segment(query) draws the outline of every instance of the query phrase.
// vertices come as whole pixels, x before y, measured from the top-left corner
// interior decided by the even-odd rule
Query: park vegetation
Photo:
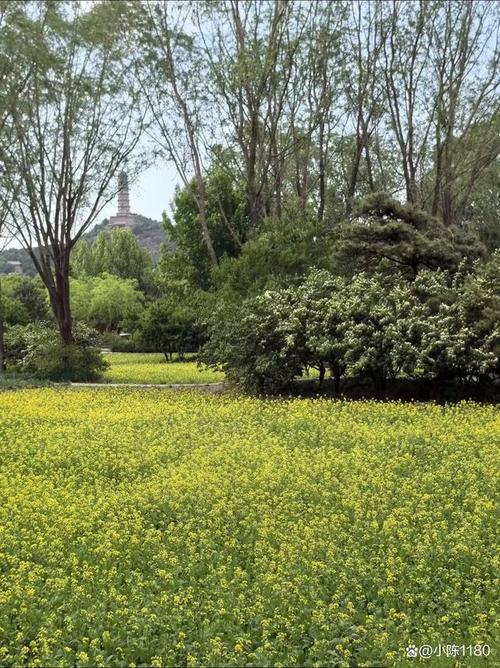
[[[479,648],[480,659],[467,656],[464,665],[492,665],[481,654],[481,648],[495,650],[495,476],[499,419],[496,407],[469,403],[446,407],[396,402],[333,402],[322,399],[267,401],[249,397],[209,396],[193,391],[81,389],[58,388],[0,393],[0,413],[2,417],[1,523],[2,593],[0,600],[0,663],[7,666],[245,666],[403,666],[407,643],[438,645],[445,638]]]
[[[316,0],[0,0],[0,666],[25,668],[291,666],[374,667],[419,663],[405,648],[435,648],[428,665],[497,665],[497,517],[500,363],[500,3],[483,0]],[[132,183],[145,168],[165,162],[175,166],[179,184],[162,224],[166,243],[150,255],[131,229],[110,229],[102,218],[124,171]],[[34,277],[9,272],[3,250],[17,244],[34,267]],[[210,388],[114,387],[120,383],[187,383]],[[94,381],[92,388],[68,383]]]
[[[104,368],[96,349],[163,353],[167,360],[190,353],[251,392],[277,392],[316,369],[320,384],[329,375],[338,392],[346,378],[367,378],[381,391],[395,377],[489,384],[499,381],[499,169],[499,4],[479,0],[469,3],[316,2],[143,2],[57,3],[14,0],[0,3],[0,146],[3,160],[0,175],[0,224],[4,238],[14,237],[30,255],[39,275],[36,279],[7,277],[0,292],[0,368],[36,370],[32,330],[52,331],[59,341],[39,354],[65,358],[61,368],[51,363],[51,378],[97,378]],[[171,161],[181,181],[163,225],[170,241],[155,265],[129,230],[101,231],[92,244],[83,238],[116,193],[118,172],[127,168],[131,179],[153,161]],[[79,334],[86,325],[96,333],[83,341]],[[19,346],[24,326],[31,348]]]

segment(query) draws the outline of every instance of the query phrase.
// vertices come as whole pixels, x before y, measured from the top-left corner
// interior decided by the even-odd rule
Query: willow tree
[[[8,211],[8,224],[18,240],[29,253],[46,287],[62,341],[73,342],[69,276],[71,250],[116,192],[116,177],[127,159],[131,169],[135,169],[137,158],[134,154],[144,122],[129,79],[130,66],[124,55],[122,36],[126,34],[127,3],[46,2],[24,3],[10,21],[9,30],[17,36],[18,47],[29,51],[31,65],[27,74],[26,95],[14,100],[7,100],[6,127],[0,139],[4,168],[5,189],[0,192],[0,202]]]

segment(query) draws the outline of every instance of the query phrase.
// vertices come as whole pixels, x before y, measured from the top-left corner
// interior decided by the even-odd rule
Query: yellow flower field
[[[0,665],[12,666],[244,666],[382,666],[420,663],[404,658],[407,644],[493,643],[496,590],[495,573],[495,490],[500,440],[499,408],[468,403],[446,408],[432,405],[314,400],[273,401],[184,391],[99,388],[93,389],[42,389],[0,393]],[[474,665],[471,659],[439,664],[433,658],[426,665]],[[478,665],[495,665],[494,651]]]
[[[175,362],[167,362],[164,355],[160,353],[111,353],[104,356],[110,364],[110,368],[105,373],[105,379],[110,382],[119,383],[171,384],[181,383],[190,384],[200,384],[220,382],[225,379],[223,373],[205,369],[200,369],[194,361]]]

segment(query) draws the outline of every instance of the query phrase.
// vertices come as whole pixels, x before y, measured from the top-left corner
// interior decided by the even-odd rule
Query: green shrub
[[[180,359],[184,359],[184,354],[197,352],[204,337],[203,327],[197,321],[199,314],[191,304],[187,302],[175,304],[173,300],[162,299],[150,304],[142,315],[139,330],[140,342],[145,348],[157,352],[162,352],[166,357],[171,359],[174,353],[178,353]]]
[[[93,329],[82,323],[75,323],[73,330],[75,343],[71,345],[66,345],[61,342],[58,332],[47,323],[24,326],[16,326],[9,329],[6,336],[6,346],[7,360],[10,366],[19,371],[31,374],[38,378],[56,381],[94,381],[100,379],[107,365],[96,348],[97,334]]]
[[[388,381],[400,377],[431,380],[438,379],[462,382],[492,381],[500,376],[500,308],[495,287],[480,274],[451,278],[447,272],[421,270],[413,283],[397,278],[359,274],[349,282],[333,277],[327,272],[314,272],[299,286],[273,291],[243,301],[242,305],[222,308],[215,312],[209,325],[209,340],[202,350],[201,361],[214,368],[221,368],[227,377],[251,392],[280,392],[311,366],[319,369],[321,381],[327,368],[332,372],[337,390],[343,374],[371,380],[375,387],[384,390]],[[496,266],[491,265],[490,273],[495,276]]]
[[[267,291],[262,295],[247,300],[238,308],[232,308],[218,311],[210,323],[209,334],[210,339],[204,346],[200,355],[200,361],[212,368],[223,370],[230,381],[234,381],[251,393],[273,393],[284,389],[290,384],[294,377],[301,374],[304,366],[304,355],[302,333],[289,318],[294,306],[295,294],[293,290]]]
[[[67,345],[58,341],[54,344],[40,344],[28,352],[23,363],[24,370],[32,373],[37,377],[54,381],[75,382],[96,381],[102,378],[103,373],[109,365],[101,356],[97,349],[77,344]]]

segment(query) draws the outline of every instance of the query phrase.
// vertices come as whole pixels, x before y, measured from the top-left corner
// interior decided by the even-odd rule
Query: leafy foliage
[[[248,222],[244,193],[236,186],[227,170],[214,166],[208,173],[205,180],[206,211],[207,225],[214,244],[214,249],[218,259],[237,256],[246,237]],[[198,206],[196,202],[196,184],[192,181],[188,186],[176,191],[173,202],[173,223],[164,215],[164,226],[167,234],[185,256],[186,260],[194,269],[196,285],[206,289],[210,284],[211,262],[200,230]]]
[[[361,202],[353,219],[343,225],[341,236],[337,244],[336,253],[337,260],[345,272],[351,274],[356,271],[379,271],[383,268],[389,268],[392,272],[400,270],[412,280],[422,268],[456,270],[463,257],[467,257],[473,260],[485,254],[485,249],[474,234],[459,228],[448,228],[436,218],[410,204],[402,204],[383,193],[375,193]]]
[[[110,232],[102,231],[98,234],[94,243],[90,244],[84,240],[79,241],[72,252],[71,259],[72,271],[76,277],[96,277],[105,274],[109,274],[125,279],[134,279],[143,290],[149,287],[151,282],[152,263],[149,253],[139,245],[136,237],[131,230],[117,228]]]
[[[498,377],[499,308],[497,294],[493,288],[483,286],[481,274],[452,281],[446,272],[420,272],[413,285],[401,279],[359,274],[349,281],[336,278],[326,272],[314,272],[298,287],[266,292],[262,295],[244,300],[240,306],[221,309],[214,314],[209,327],[209,342],[205,345],[201,359],[215,368],[221,367],[228,377],[253,392],[273,392],[285,389],[295,377],[300,376],[311,366],[319,368],[321,380],[328,367],[339,386],[340,377],[347,371],[350,375],[370,378],[377,387],[384,389],[388,380],[403,376],[418,378],[446,378],[471,381]],[[482,302],[474,293],[482,291]],[[498,268],[496,259],[490,271]]]
[[[237,300],[242,297],[257,295],[266,289],[273,289],[300,282],[313,267],[327,268],[331,266],[331,246],[329,238],[321,235],[321,228],[312,220],[297,214],[283,220],[267,219],[257,234],[246,242],[237,258],[225,258],[213,272],[213,282],[223,298]]]
[[[94,327],[99,331],[119,331],[123,328],[134,324],[139,318],[143,308],[143,295],[138,288],[136,281],[131,279],[121,279],[116,276],[104,274],[98,277],[92,278],[73,279],[71,283],[72,289],[72,310],[77,319],[85,322]]]
[[[189,304],[175,304],[170,300],[165,299],[156,301],[150,304],[143,314],[139,325],[140,335],[142,342],[163,353],[167,359],[171,359],[174,352],[178,353],[182,359],[186,352],[193,352],[198,350],[202,338],[202,329],[196,324],[197,316],[193,311]]]
[[[92,381],[100,379],[107,365],[94,346],[96,342],[96,332],[81,323],[75,323],[74,332],[76,342],[72,345],[63,344],[53,326],[46,324],[31,325],[25,326],[18,325],[9,329],[6,338],[6,349],[8,362],[18,370],[32,375],[38,378],[56,381]]]
[[[33,322],[47,321],[50,317],[50,311],[46,291],[39,279],[33,280],[25,276],[14,274],[2,278],[2,295],[5,321],[7,325],[26,324]]]

